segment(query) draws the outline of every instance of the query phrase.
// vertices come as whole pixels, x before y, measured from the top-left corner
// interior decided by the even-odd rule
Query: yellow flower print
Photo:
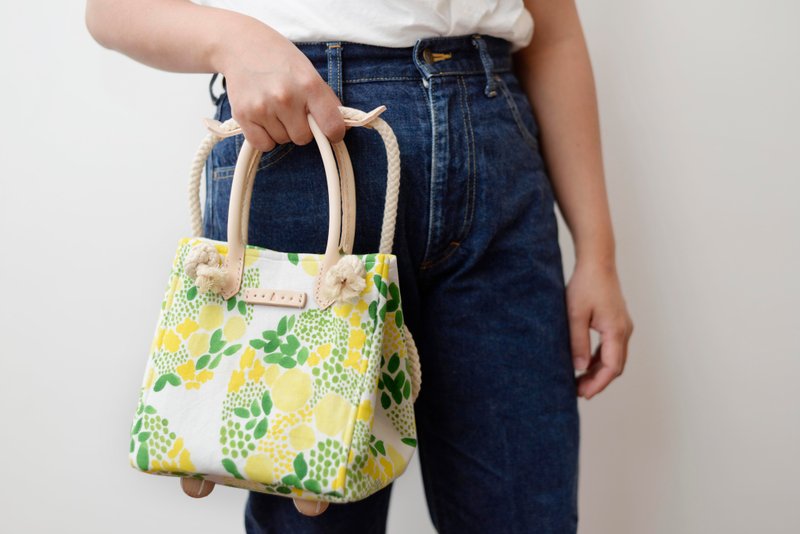
[[[344,367],[351,367],[355,369],[360,371],[361,366],[360,365],[361,353],[357,351],[352,350],[348,352],[348,356],[343,363]]]
[[[228,393],[236,393],[245,382],[245,376],[243,371],[239,370],[234,370],[231,376],[228,386]]]
[[[362,314],[368,310],[369,306],[365,299],[361,298],[358,302],[355,307],[357,311],[361,314]]]
[[[353,307],[353,304],[345,302],[343,303],[338,303],[334,305],[333,310],[336,315],[343,318],[350,314]]]
[[[181,324],[176,327],[177,332],[179,333],[184,340],[186,339],[194,332],[199,328],[199,325],[194,321],[187,317]]]
[[[265,370],[264,366],[262,365],[260,361],[256,361],[251,369],[248,374],[248,378],[253,381],[259,381],[263,377]]]
[[[255,350],[251,347],[247,347],[244,351],[241,357],[240,362],[240,369],[244,370],[245,369],[249,368],[252,364],[254,360],[256,354]]]
[[[185,381],[190,381],[194,379],[195,373],[195,365],[194,360],[189,360],[183,364],[179,365],[176,370],[180,377]]]
[[[209,331],[218,328],[222,323],[224,316],[223,308],[221,306],[209,304],[201,308],[199,315],[199,323],[201,327]]]
[[[320,363],[320,361],[326,358],[330,355],[331,351],[331,346],[330,342],[325,344],[321,345],[314,351],[310,354],[306,362],[310,366],[315,366]]]
[[[357,419],[360,421],[367,422],[371,421],[373,412],[371,401],[369,399],[365,399],[360,403],[357,414]]]
[[[193,357],[197,357],[205,353],[209,350],[210,342],[210,338],[209,334],[201,332],[196,332],[189,338],[188,345],[189,352]]]
[[[366,334],[363,329],[359,328],[351,330],[348,343],[348,348],[351,350],[355,349],[360,350],[364,345],[366,338]]]
[[[166,331],[163,338],[163,345],[168,352],[174,353],[178,351],[180,347],[181,343],[181,339],[172,329]]]
[[[350,318],[350,325],[354,327],[358,327],[361,323],[361,316],[357,314],[353,314]]]
[[[191,460],[190,453],[184,446],[183,438],[177,438],[172,447],[167,454],[168,460],[152,460],[150,471],[154,471],[190,473],[194,472],[196,468]]]
[[[176,369],[176,371],[183,380],[185,384],[186,389],[199,389],[201,384],[213,379],[214,372],[205,369],[197,373],[194,360],[190,360],[180,365]]]

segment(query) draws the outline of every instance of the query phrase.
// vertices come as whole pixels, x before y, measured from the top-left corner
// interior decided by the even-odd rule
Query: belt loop
[[[341,57],[342,43],[339,41],[327,42],[326,57],[327,55],[327,82],[333,89],[343,106],[344,105],[342,91],[342,55]]]
[[[472,34],[472,45],[478,48],[480,58],[484,67],[487,83],[485,87],[484,92],[487,97],[493,97],[497,95],[496,81],[494,78],[494,67],[492,59],[488,51],[486,43],[480,34]]]

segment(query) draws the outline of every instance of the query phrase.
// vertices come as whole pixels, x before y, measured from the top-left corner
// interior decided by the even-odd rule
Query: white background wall
[[[617,237],[619,270],[636,327],[628,367],[620,382],[592,401],[582,402],[581,533],[588,534],[800,533],[800,410],[798,328],[800,321],[800,163],[799,4],[788,0],[580,1],[598,83],[609,191]],[[240,532],[244,491],[219,487],[207,501],[195,501],[180,495],[176,481],[143,476],[127,466],[128,429],[175,239],[189,231],[184,204],[186,170],[203,132],[199,118],[214,113],[206,92],[209,75],[180,75],[152,70],[95,44],[83,27],[83,2],[0,3],[3,123],[0,127],[0,203],[2,304],[0,311],[0,404],[2,408],[0,518],[1,532]],[[390,533],[431,532],[416,466],[396,486],[390,517]],[[561,226],[568,275],[572,266],[570,238]]]

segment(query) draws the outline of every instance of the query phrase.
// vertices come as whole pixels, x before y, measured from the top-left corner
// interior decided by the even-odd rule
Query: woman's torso
[[[529,45],[533,32],[533,19],[521,0],[388,0],[369,2],[360,2],[336,0],[305,0],[301,2],[272,2],[248,0],[192,0],[196,3],[236,11],[261,20],[293,42],[334,41],[348,41],[390,47],[412,47],[418,38],[426,37],[464,35],[479,33],[499,37],[512,42],[512,52]]]

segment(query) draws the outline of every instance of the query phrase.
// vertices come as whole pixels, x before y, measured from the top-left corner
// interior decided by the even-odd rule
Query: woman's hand
[[[300,145],[309,144],[313,138],[306,114],[311,113],[325,135],[333,142],[342,141],[346,128],[339,107],[341,103],[331,87],[323,80],[310,61],[293,43],[268,26],[248,26],[225,42],[220,58],[233,117],[240,125],[245,137],[254,147],[263,152],[271,150],[278,144],[290,142]]]
[[[595,262],[578,262],[574,272],[567,286],[567,303],[574,368],[585,372],[578,377],[578,395],[589,399],[601,391],[613,380],[622,374],[626,363],[628,342],[633,330],[633,324],[626,307],[616,270]],[[591,355],[590,328],[600,333],[600,342],[594,355]]]

